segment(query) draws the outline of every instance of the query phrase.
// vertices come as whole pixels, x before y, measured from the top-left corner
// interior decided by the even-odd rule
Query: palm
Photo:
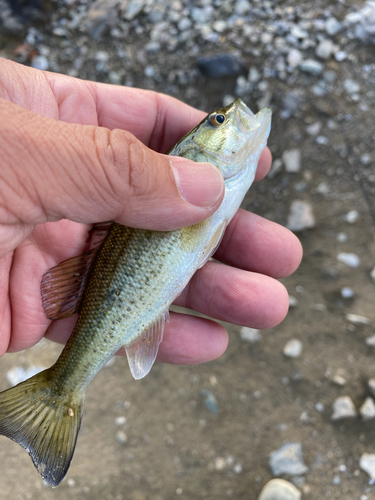
[[[296,239],[282,228],[247,212],[240,211],[229,226],[216,257],[227,265],[210,262],[198,271],[176,303],[219,319],[245,325],[266,328],[278,323],[286,312],[287,296],[281,284],[268,276],[281,277],[290,274],[298,265],[301,255],[300,247]],[[21,66],[14,67],[6,63],[0,77],[0,97],[51,118],[71,123],[126,129],[155,151],[164,152],[199,121],[203,114],[167,97],[132,89],[93,84],[58,75],[32,71]],[[69,257],[79,254],[84,248],[90,226],[65,220],[33,226],[24,224],[0,225],[0,247],[4,249],[0,269],[0,309],[3,320],[0,335],[0,355],[7,350],[15,351],[32,346],[46,333],[51,338],[63,342],[70,336],[75,317],[51,323],[46,317],[42,307],[40,292],[40,280],[46,270]],[[173,314],[166,330],[159,354],[159,360],[173,362],[199,362],[214,358],[225,349],[227,338],[225,331],[221,326],[213,322],[188,316]],[[260,168],[258,178],[265,174],[269,166],[269,157],[266,153]],[[184,117],[181,121],[181,110]]]

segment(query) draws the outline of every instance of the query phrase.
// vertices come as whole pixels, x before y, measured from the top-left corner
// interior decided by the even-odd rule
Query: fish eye
[[[211,117],[209,118],[212,125],[217,126],[218,126],[224,123],[226,119],[225,115],[220,113],[218,114],[215,113],[209,116]]]

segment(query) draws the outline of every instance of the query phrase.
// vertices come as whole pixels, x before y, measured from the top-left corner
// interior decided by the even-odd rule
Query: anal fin
[[[133,376],[137,380],[143,378],[149,373],[153,365],[157,355],[160,343],[162,342],[164,331],[165,321],[169,321],[169,313],[168,310],[160,316],[149,329],[142,333],[142,335],[134,342],[128,346],[125,346],[130,370]]]

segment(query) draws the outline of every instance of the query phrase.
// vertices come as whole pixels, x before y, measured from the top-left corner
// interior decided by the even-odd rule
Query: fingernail
[[[209,207],[214,205],[222,195],[224,190],[224,183],[223,178],[219,170],[214,166],[208,163],[196,163],[184,158],[173,157],[171,164],[179,191],[182,198],[191,204],[202,207]]]

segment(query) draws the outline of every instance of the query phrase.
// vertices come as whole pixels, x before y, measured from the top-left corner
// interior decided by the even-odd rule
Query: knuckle
[[[125,161],[125,174],[127,181],[127,183],[130,193],[135,196],[144,196],[148,194],[150,189],[150,179],[145,147],[133,136],[129,134],[127,139]]]

